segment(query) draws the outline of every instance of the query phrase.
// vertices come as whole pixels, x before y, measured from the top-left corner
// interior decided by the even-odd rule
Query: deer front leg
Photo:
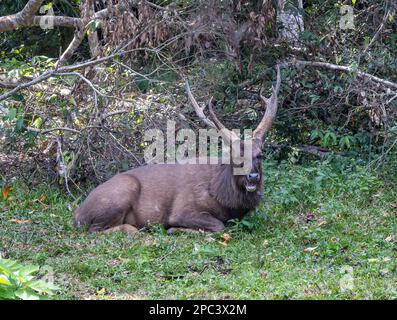
[[[131,236],[135,235],[138,231],[139,230],[135,227],[131,225],[127,224],[123,224],[107,229],[106,229],[102,232],[106,233],[110,233],[120,231],[125,233]]]
[[[203,230],[203,231],[216,232],[223,230],[225,226],[223,222],[217,219],[207,212],[202,212],[198,213],[176,213],[171,215],[168,222],[169,230],[168,228],[168,233],[173,233],[178,230],[186,232],[188,229],[189,232]]]
[[[189,233],[198,234],[203,233],[206,231],[198,229],[200,230],[198,230],[187,228],[176,227],[172,227],[167,230],[168,235],[169,234],[172,234],[181,232],[184,233]]]

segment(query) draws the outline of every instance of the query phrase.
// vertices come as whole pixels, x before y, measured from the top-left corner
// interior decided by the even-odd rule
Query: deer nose
[[[249,173],[248,178],[250,181],[259,181],[260,175],[259,177],[259,173]]]

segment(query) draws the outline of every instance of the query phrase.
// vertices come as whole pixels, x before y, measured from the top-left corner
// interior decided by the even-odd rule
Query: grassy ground
[[[208,235],[183,234],[168,236],[161,226],[155,226],[133,238],[122,234],[88,234],[72,227],[71,199],[55,189],[44,186],[32,190],[17,183],[6,200],[2,200],[0,210],[0,252],[4,257],[51,267],[55,274],[55,282],[62,288],[57,298],[65,299],[121,299],[194,298],[277,299],[292,298],[327,299],[350,298],[356,299],[397,298],[397,234],[397,194],[395,186],[386,184],[379,180],[369,171],[353,162],[332,164],[324,162],[301,166],[266,162],[264,167],[265,179],[265,196],[262,204],[253,215],[229,227],[225,231],[231,239],[221,233]]]

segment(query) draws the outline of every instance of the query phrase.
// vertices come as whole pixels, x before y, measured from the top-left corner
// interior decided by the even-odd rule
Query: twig
[[[77,130],[71,128],[63,127],[58,127],[54,128],[46,129],[43,130],[31,127],[30,127],[25,128],[29,131],[35,132],[43,134],[45,134],[56,131],[68,131],[73,133],[77,133],[80,134],[81,132]]]
[[[284,64],[284,66],[288,65],[303,66],[316,67],[325,68],[333,70],[343,71],[347,72],[356,73],[358,77],[367,78],[375,82],[377,82],[393,88],[397,89],[397,83],[391,82],[392,81],[382,79],[378,77],[365,72],[359,70],[355,70],[354,68],[347,66],[342,66],[324,62],[312,61],[305,61],[294,59],[293,60]]]
[[[330,63],[317,61],[307,61],[299,60],[294,58],[290,61],[284,62],[279,65],[283,68],[290,66],[302,66],[326,68],[328,69],[347,72],[354,73],[359,77],[363,78],[367,78],[375,82],[383,84],[383,85],[397,89],[397,83],[377,77],[377,76],[358,70],[348,66],[338,65]],[[238,86],[241,88],[248,86],[263,79],[270,70],[273,70],[270,68],[266,68],[256,79],[243,82]]]
[[[383,17],[382,21],[378,29],[368,45],[363,52],[365,55],[370,48],[375,42],[376,41],[383,30],[385,26],[389,14],[388,5],[388,1],[386,0],[385,9],[385,13]]]
[[[267,143],[269,144],[265,144],[262,146],[266,148],[277,149],[287,148],[290,149],[296,149],[299,151],[315,155],[319,157],[323,157],[331,153],[333,153],[332,151],[325,148],[311,145],[294,146],[287,144],[277,144]],[[336,154],[343,155],[345,154],[343,153],[337,152],[339,153]]]

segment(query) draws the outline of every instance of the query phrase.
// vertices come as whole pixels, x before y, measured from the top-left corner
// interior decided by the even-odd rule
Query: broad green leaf
[[[15,296],[23,300],[40,300],[40,296],[32,290],[30,289],[20,289],[16,291],[15,292]]]
[[[0,285],[4,285],[8,286],[11,285],[11,284],[8,279],[5,275],[0,275]]]
[[[55,285],[49,282],[46,282],[42,280],[33,280],[35,281],[30,281],[25,283],[25,285],[34,290],[40,293],[47,293],[48,295],[52,295],[54,290],[58,290],[60,288]]]
[[[24,127],[24,119],[23,117],[19,117],[16,123],[15,128],[16,131],[21,131]]]
[[[9,120],[13,120],[16,117],[17,113],[17,109],[15,108],[11,108],[8,113],[7,115],[7,119]]]
[[[18,272],[18,275],[25,277],[33,273],[38,271],[39,270],[39,266],[31,265],[28,265],[21,267]]]
[[[0,300],[5,299],[9,300],[11,299],[15,299],[15,295],[13,290],[9,287],[1,287],[0,285]]]

